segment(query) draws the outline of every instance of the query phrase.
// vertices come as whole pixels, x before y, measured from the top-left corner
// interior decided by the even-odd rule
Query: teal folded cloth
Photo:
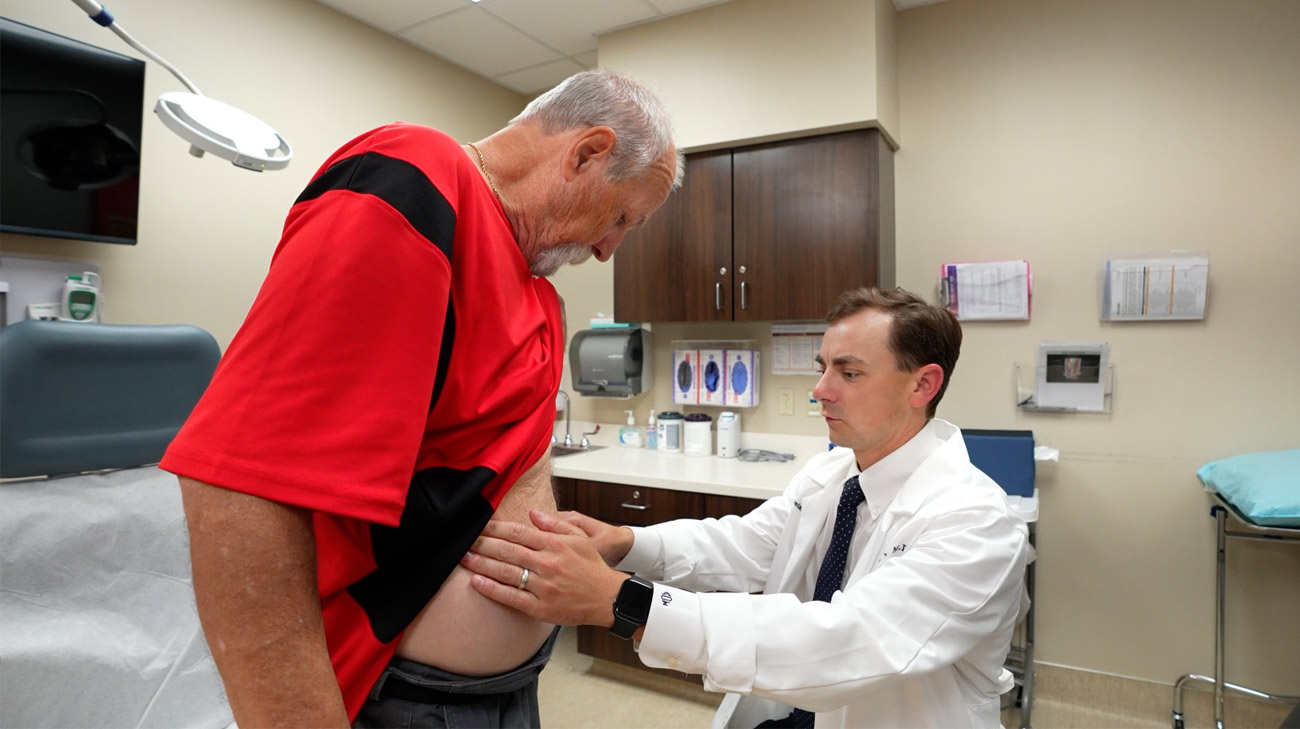
[[[1243,454],[1211,462],[1199,469],[1197,475],[1204,484],[1217,492],[1251,522],[1261,526],[1300,527],[1300,449]]]

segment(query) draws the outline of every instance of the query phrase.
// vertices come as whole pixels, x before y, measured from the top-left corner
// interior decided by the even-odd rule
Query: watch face
[[[635,622],[639,625],[644,624],[648,617],[653,596],[653,585],[639,578],[630,578],[623,583],[615,603],[616,613],[620,616]]]

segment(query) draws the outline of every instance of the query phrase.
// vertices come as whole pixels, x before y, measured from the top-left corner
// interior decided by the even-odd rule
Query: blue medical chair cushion
[[[987,430],[962,428],[962,435],[971,463],[1000,485],[1009,496],[1033,496],[1036,473],[1034,457],[1034,438],[1031,430]]]
[[[1244,454],[1215,461],[1203,466],[1196,474],[1203,483],[1217,492],[1251,522],[1263,526],[1300,527],[1300,449]]]

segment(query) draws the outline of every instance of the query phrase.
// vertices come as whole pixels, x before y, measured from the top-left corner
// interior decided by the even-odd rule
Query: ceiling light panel
[[[465,0],[385,0],[378,2],[371,0],[317,0],[322,4],[326,5],[368,24],[391,33],[443,14],[467,7]]]
[[[597,45],[596,35],[603,31],[646,21],[659,17],[658,12],[641,0],[565,0],[562,12],[557,12],[556,4],[535,0],[495,0],[484,5],[484,9],[531,36],[567,55],[577,55],[595,50]]]
[[[403,30],[398,35],[450,61],[482,75],[490,77],[559,59],[562,55],[515,29],[495,16],[481,11],[480,6],[466,6],[464,11],[447,14]]]

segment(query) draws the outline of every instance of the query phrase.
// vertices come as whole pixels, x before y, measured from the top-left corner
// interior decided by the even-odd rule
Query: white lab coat
[[[805,589],[810,562],[817,562],[816,538],[836,508],[845,478],[857,471],[852,450],[838,448],[812,458],[783,492],[744,517],[677,521],[637,530],[636,545],[619,567],[659,581],[638,653],[645,665],[703,674],[706,689],[728,692],[713,726],[749,728],[766,719],[787,715],[791,705],[817,712],[816,727],[999,727],[999,696],[1014,685],[1004,663],[1020,605],[1028,541],[1026,524],[1011,510],[1001,488],[971,464],[958,428],[936,419],[926,426],[943,443],[910,475],[878,519],[865,544],[853,543],[857,558],[844,588],[829,603],[803,602],[790,590]]]

